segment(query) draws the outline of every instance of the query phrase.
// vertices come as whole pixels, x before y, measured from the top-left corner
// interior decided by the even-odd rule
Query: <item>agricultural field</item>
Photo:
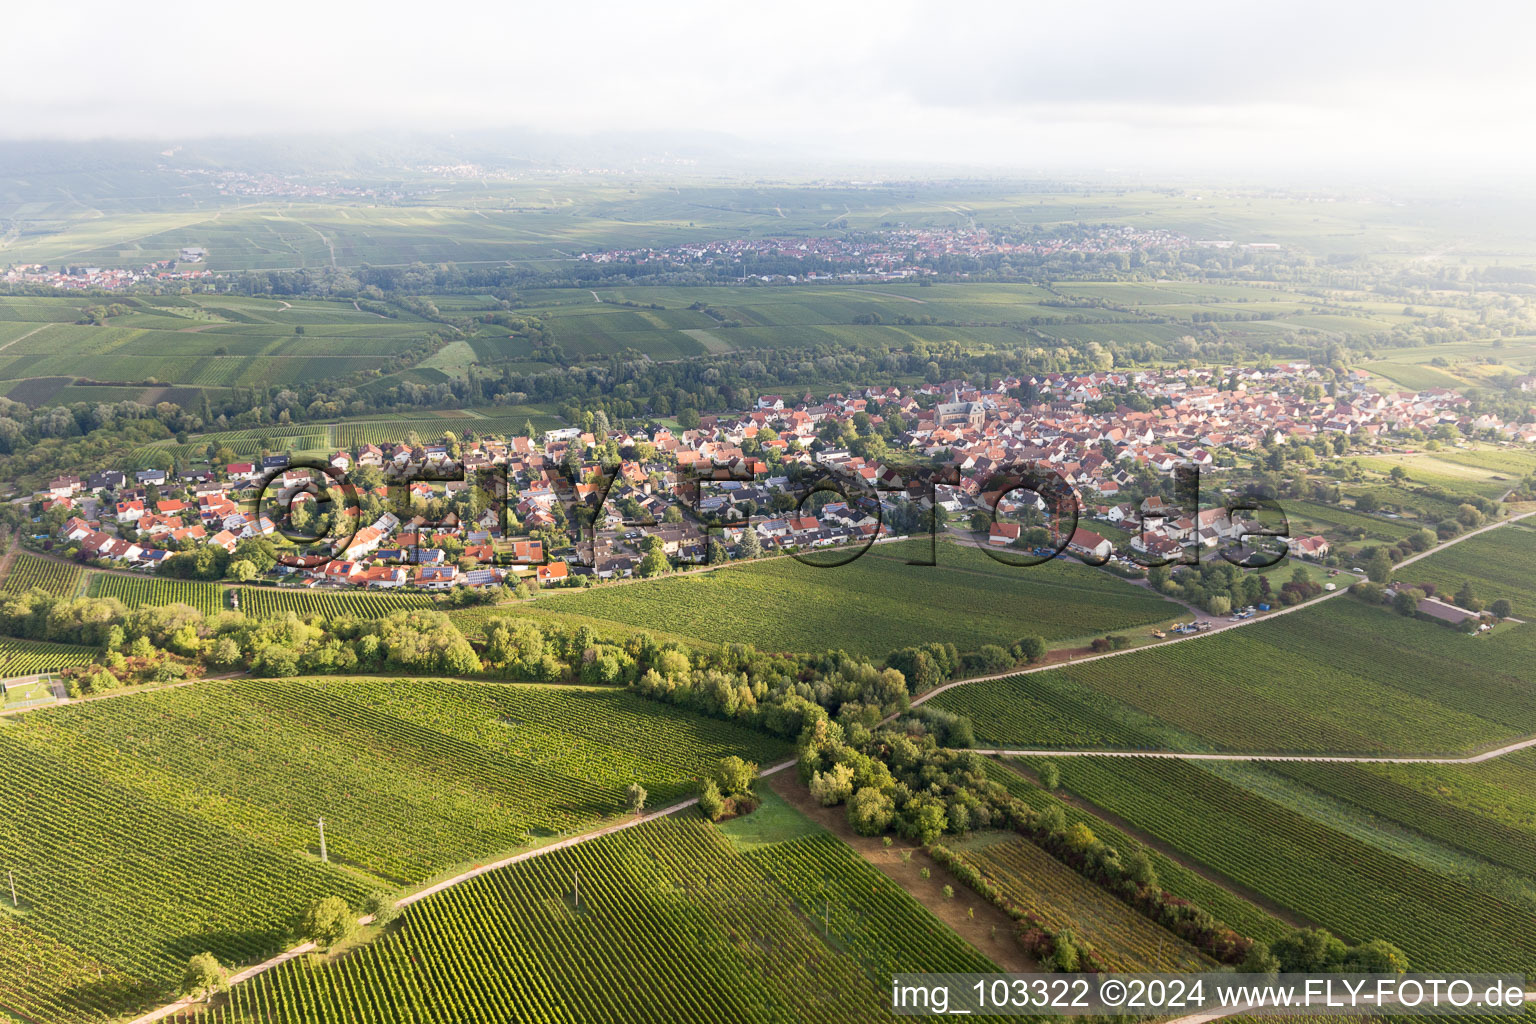
[[[82,571],[79,566],[38,557],[24,553],[18,553],[9,573],[0,587],[0,593],[21,594],[35,588],[60,596],[73,596],[79,588]]]
[[[433,598],[428,594],[385,591],[336,591],[302,590],[253,587],[241,587],[239,591],[239,610],[250,616],[263,618],[280,617],[290,612],[300,615],[349,616],[356,618],[380,618],[396,610],[434,607]]]
[[[1099,633],[1169,621],[1183,612],[1180,607],[1098,570],[1060,560],[1021,569],[1005,565],[972,548],[941,543],[936,566],[907,565],[928,551],[925,540],[878,545],[849,565],[820,569],[786,557],[682,577],[538,597],[538,608],[618,622],[637,629],[657,626],[710,643],[741,642],[776,651],[837,649],[877,658],[896,648],[928,641],[952,642],[963,651],[991,643],[1007,645],[1028,634],[1038,634],[1053,642],[1085,639]]]
[[[1527,907],[1510,902],[1386,852],[1246,790],[1187,762],[1073,757],[1059,761],[1065,787],[1240,884],[1247,886],[1351,942],[1382,938],[1401,946],[1415,970],[1536,970],[1536,923]]]
[[[139,577],[110,573],[91,573],[88,592],[91,597],[116,598],[129,608],[145,606],[162,606],[177,603],[187,604],[209,616],[230,607],[223,588],[217,584],[149,577]]]
[[[145,990],[164,996],[191,954],[210,947],[227,964],[257,959],[279,949],[288,917],[312,898],[338,893],[356,903],[367,890],[420,883],[479,859],[529,846],[622,812],[624,786],[639,780],[659,806],[692,791],[695,777],[730,752],[768,764],[788,754],[785,744],[728,723],[697,718],[617,690],[434,681],[325,679],[227,681],[30,712],[0,731],[0,788],[11,795],[0,833],[26,911],[11,946],[0,945],[0,964],[21,963],[55,945],[130,980],[131,992],[39,988],[6,1004],[31,1020],[89,1020],[87,999],[109,1002],[119,1010],[142,1004]],[[332,864],[319,863],[314,820],[324,816]]]
[[[889,977],[897,971],[932,970],[983,972],[996,969],[890,881],[826,833],[806,835],[746,854],[691,810],[513,866],[431,897],[410,908],[395,931],[344,959],[324,965],[300,959],[234,990],[228,1005],[202,1015],[209,1024],[382,1024],[401,1020],[610,1022],[834,1020],[856,1022],[886,1021]]]
[[[1458,495],[1475,495],[1498,500],[1529,474],[1536,471],[1536,454],[1509,449],[1483,449],[1472,451],[1447,449],[1440,451],[1410,454],[1369,456],[1350,459],[1366,470],[1386,474],[1400,466],[1407,474],[1406,486],[1433,486]]]
[[[1000,889],[1008,900],[1038,918],[1049,931],[1068,929],[1088,943],[1113,971],[1197,971],[1214,969],[1215,963],[1191,945],[1161,927],[1024,838],[999,834],[981,834],[978,838],[950,847]]]
[[[98,653],[97,649],[72,645],[49,643],[0,637],[0,678],[56,671],[93,662]]]
[[[1536,731],[1536,710],[1528,667],[1536,653],[1536,628],[1526,626],[1474,639],[1435,624],[1409,620],[1346,596],[1280,618],[1205,638],[1035,674],[958,687],[937,697],[937,706],[972,716],[982,745],[1023,747],[1052,742],[1077,730],[1073,745],[1133,748],[1149,745],[1138,735],[1105,727],[1103,708],[1123,704],[1182,733],[1162,736],[1159,746],[1261,753],[1459,753]],[[1072,707],[1051,696],[1059,690],[1100,693],[1111,704],[1093,705],[1077,727]]]
[[[1536,533],[1517,525],[1500,528],[1470,539],[1401,569],[1395,577],[1411,583],[1434,583],[1447,600],[1465,583],[1470,582],[1477,597],[1486,603],[1502,598],[1510,600],[1516,618],[1536,621]]]

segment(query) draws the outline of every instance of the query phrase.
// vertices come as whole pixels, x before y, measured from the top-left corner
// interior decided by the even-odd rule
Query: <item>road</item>
[[[608,826],[574,836],[488,864],[479,866],[402,898],[396,904],[397,909],[403,910],[421,900],[491,872],[653,821],[697,804],[699,800],[695,797],[672,804],[663,809],[639,816],[634,816]],[[267,960],[243,969],[230,977],[231,985],[246,981],[282,965],[292,959],[315,950],[315,943],[305,943]],[[135,1018],[130,1024],[151,1024],[198,1005],[197,1001],[181,999]],[[763,769],[759,775],[769,776],[792,767],[798,762],[788,760]],[[359,918],[360,926],[372,923],[371,915]]]

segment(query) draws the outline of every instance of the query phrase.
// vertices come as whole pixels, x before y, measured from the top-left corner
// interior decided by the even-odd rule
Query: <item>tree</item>
[[[1377,939],[1363,943],[1350,949],[1340,967],[1341,971],[1356,973],[1396,974],[1405,973],[1409,967],[1407,955],[1399,948],[1384,940]]]
[[[202,999],[216,992],[224,992],[229,990],[229,973],[210,952],[204,952],[192,956],[187,963],[179,988],[179,993],[186,998],[196,1000]]]
[[[1513,612],[1512,605],[1508,599],[1501,598],[1494,601],[1491,605],[1489,609],[1493,615],[1500,619],[1506,619],[1511,617]]]
[[[1393,568],[1391,560],[1384,547],[1377,547],[1366,567],[1367,576],[1373,582],[1384,584],[1390,580]]]
[[[658,576],[670,571],[671,566],[664,549],[664,544],[658,536],[653,536],[648,539],[648,549],[636,570],[636,575],[643,577],[651,577]]]
[[[365,897],[361,908],[364,914],[372,917],[372,924],[379,926],[386,925],[398,917],[400,911],[393,896],[383,890],[374,890]]]
[[[724,796],[737,796],[750,793],[758,773],[758,766],[753,762],[746,761],[738,756],[732,755],[721,760],[715,769],[714,778]]]
[[[1047,650],[1046,642],[1040,636],[1028,636],[1020,639],[1017,644],[1017,652],[1021,660],[1031,664],[1041,661],[1046,656]]]
[[[1419,601],[1423,599],[1423,591],[1411,588],[1403,588],[1397,592],[1393,600],[1393,607],[1401,616],[1412,617],[1417,611]]]
[[[889,796],[872,786],[867,786],[857,791],[848,802],[848,820],[851,827],[860,835],[872,836],[880,834],[886,830],[894,815],[895,810],[893,801]]]
[[[701,810],[710,821],[718,821],[723,813],[724,809],[724,800],[717,784],[713,779],[705,779],[701,786],[699,797],[699,805]]]
[[[755,559],[762,554],[761,544],[755,530],[748,525],[743,531],[740,543],[740,555],[746,559]]]
[[[1219,594],[1210,596],[1206,602],[1206,610],[1213,616],[1221,617],[1229,615],[1232,610],[1232,603],[1228,596]]]
[[[1158,879],[1153,861],[1145,849],[1138,846],[1131,853],[1126,861],[1126,867],[1127,875],[1138,885],[1144,887],[1155,887],[1158,883]]]
[[[329,949],[354,935],[358,929],[356,918],[350,906],[341,897],[331,896],[312,902],[301,915],[295,930],[300,939],[314,942],[320,949]]]
[[[228,574],[231,579],[240,582],[249,582],[257,578],[258,574],[257,567],[251,562],[243,559],[231,561],[228,568]]]
[[[809,785],[811,795],[822,806],[832,806],[843,803],[853,794],[854,769],[848,764],[835,764],[826,771],[814,773]]]
[[[1041,784],[1046,790],[1054,790],[1060,787],[1061,780],[1059,767],[1054,762],[1048,761],[1041,764],[1038,774]]]
[[[630,812],[638,816],[643,811],[647,797],[647,791],[635,781],[627,787],[625,791],[626,804]]]
[[[1269,944],[1261,940],[1254,940],[1251,945],[1240,967],[1240,973],[1263,974],[1276,973],[1279,969],[1279,961],[1272,953]]]
[[[1455,603],[1461,607],[1474,612],[1482,610],[1483,604],[1476,596],[1470,581],[1465,581],[1455,595]]]

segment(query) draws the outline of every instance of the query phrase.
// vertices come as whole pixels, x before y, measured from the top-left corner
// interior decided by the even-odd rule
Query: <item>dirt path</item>
[[[770,782],[771,788],[804,815],[822,826],[896,883],[949,927],[1004,971],[1014,973],[1036,973],[1041,968],[1024,952],[1013,937],[1015,923],[1005,914],[987,902],[909,840],[893,836],[894,844],[887,849],[878,837],[859,836],[848,824],[844,807],[820,807],[791,772],[777,774]],[[946,883],[954,887],[955,898],[945,899],[941,890]],[[923,879],[920,870],[927,867],[932,877]],[[910,860],[902,861],[902,852],[911,852]]]

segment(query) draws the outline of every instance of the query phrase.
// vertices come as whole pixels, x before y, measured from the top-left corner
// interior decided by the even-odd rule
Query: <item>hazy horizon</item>
[[[673,6],[664,14],[621,6],[583,11],[521,10],[480,3],[453,8],[453,21],[422,26],[419,9],[397,4],[306,6],[281,0],[251,15],[204,7],[169,21],[148,21],[128,8],[87,0],[71,30],[70,51],[92,57],[76,63],[37,41],[57,32],[56,17],[39,8],[20,8],[0,48],[7,72],[0,87],[0,136],[9,141],[191,138],[376,132],[479,133],[516,129],[578,137],[614,134],[722,141],[750,159],[955,166],[1016,172],[1071,168],[1137,173],[1350,173],[1503,177],[1536,168],[1536,144],[1519,129],[1536,96],[1536,80],[1517,52],[1536,11],[1506,3],[1475,3],[1448,21],[1424,3],[1395,4],[1387,13],[1308,1],[1279,15],[1185,3],[1150,8],[1122,3],[1069,11],[974,4],[939,17],[908,1],[869,10],[792,2],[765,14],[730,13],[697,2]]]

